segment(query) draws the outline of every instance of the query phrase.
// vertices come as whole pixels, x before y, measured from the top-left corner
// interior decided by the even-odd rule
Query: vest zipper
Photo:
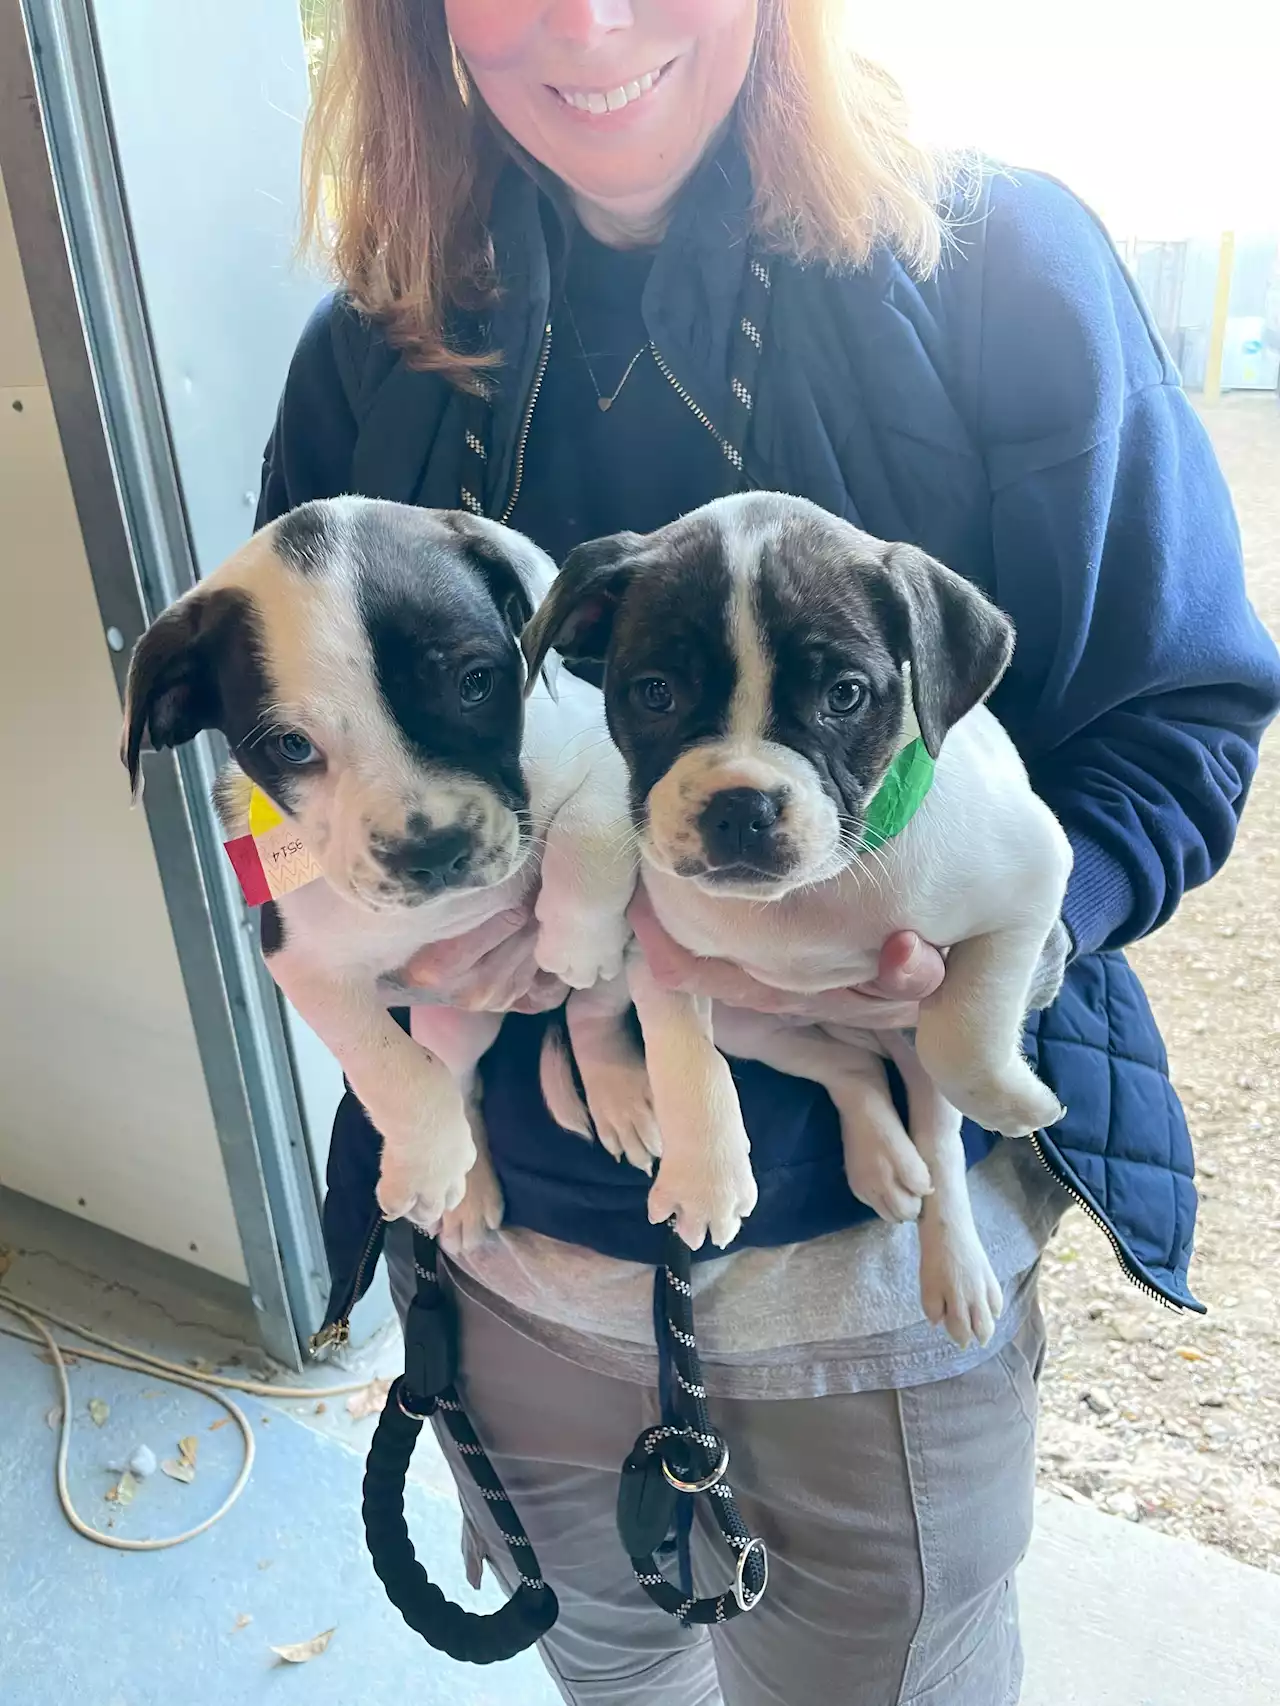
[[[1055,1180],[1064,1188],[1091,1221],[1108,1239],[1124,1276],[1139,1290],[1171,1311],[1185,1312],[1185,1306],[1165,1296],[1135,1271],[1116,1234],[1099,1213],[1050,1158],[1042,1143],[1039,1133],[1033,1133],[1028,1139],[1038,1159]]]
[[[737,466],[732,448],[724,437],[713,424],[710,418],[676,377],[653,341],[648,345],[659,370],[695,417],[713,437],[723,453],[732,466]]]
[[[376,1241],[386,1222],[379,1213],[374,1218],[343,1306],[334,1320],[324,1325],[311,1337],[308,1348],[312,1356],[335,1346],[346,1346],[350,1336],[350,1316],[361,1293],[362,1280]]]
[[[516,453],[514,484],[507,503],[498,519],[503,526],[508,523],[518,501],[523,479],[525,455],[534,411],[549,362],[552,334],[552,327],[549,320],[545,327],[539,361],[526,407]]]

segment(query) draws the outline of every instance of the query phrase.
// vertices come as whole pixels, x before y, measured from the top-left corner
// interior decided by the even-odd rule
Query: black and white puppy
[[[919,1219],[925,1310],[961,1340],[989,1337],[1002,1302],[969,1207],[958,1109],[995,1131],[1021,1136],[1059,1119],[1063,1110],[1021,1054],[1020,1037],[1036,965],[1057,921],[1071,861],[1065,833],[1031,788],[1013,744],[983,703],[1010,661],[1012,625],[971,585],[915,548],[881,543],[801,499],[756,492],[718,501],[649,536],[617,535],[573,552],[523,638],[532,673],[553,648],[565,658],[603,663],[607,724],[627,762],[645,886],[667,934],[692,952],[733,962],[770,987],[805,993],[859,985],[875,977],[879,952],[890,933],[909,928],[949,952],[945,984],[922,1005],[915,1041],[767,1017],[659,989],[640,963],[631,970],[664,1154],[649,1206],[654,1221],[674,1213],[686,1241],[728,1243],[756,1201],[748,1144],[726,1065],[715,1047],[824,1084],[840,1113],[852,1189],[886,1218]],[[931,788],[904,830],[882,845],[867,844],[864,816],[894,758],[917,738],[937,764]],[[882,1054],[900,1063],[908,1087],[912,1143],[893,1110]]]
[[[528,697],[518,636],[555,575],[553,562],[519,534],[474,516],[347,497],[305,505],[265,528],[154,623],[135,648],[128,681],[121,754],[137,791],[143,745],[177,747],[207,728],[221,731],[233,753],[215,796],[229,838],[246,832],[249,795],[255,782],[297,830],[325,876],[283,896],[263,913],[263,952],[280,989],[335,1056],[384,1141],[378,1200],[389,1219],[404,1216],[466,1244],[500,1221],[502,1201],[485,1152],[475,1089],[477,1064],[496,1036],[502,1014],[414,1005],[411,1041],[386,1012],[415,998],[394,976],[423,945],[457,937],[511,908],[534,907],[537,964],[577,992],[584,1023],[570,1026],[595,1128],[608,1147],[645,1166],[657,1145],[642,1062],[624,1040],[626,908],[635,884],[624,767],[606,735],[599,691],[561,671],[553,692],[542,670]]]

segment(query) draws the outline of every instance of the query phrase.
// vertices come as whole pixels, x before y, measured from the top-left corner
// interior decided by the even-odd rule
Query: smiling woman
[[[623,558],[726,492],[784,492],[956,573],[955,599],[1004,611],[1018,641],[990,704],[1075,855],[1061,918],[1043,949],[1024,1046],[1067,1117],[1018,1144],[966,1123],[963,1139],[976,1226],[1004,1305],[987,1344],[960,1349],[921,1308],[917,1227],[875,1220],[873,1181],[848,1189],[835,1108],[815,1083],[750,1062],[733,1072],[759,1198],[728,1254],[701,1247],[681,1297],[696,1307],[709,1420],[732,1444],[740,1580],[769,1537],[769,1592],[694,1598],[734,1573],[695,1522],[691,1576],[629,1557],[615,1530],[619,1463],[660,1409],[653,1288],[665,1187],[549,1117],[538,1072],[543,1020],[508,1017],[486,1059],[483,1120],[501,1193],[438,1269],[461,1319],[459,1393],[562,1605],[540,1648],[566,1700],[589,1706],[1013,1706],[1022,1674],[1013,1575],[1031,1532],[1036,1378],[1045,1343],[1035,1294],[1040,1253],[1071,1195],[1098,1221],[1128,1278],[1176,1308],[1199,1308],[1187,1283],[1195,1212],[1190,1144],[1152,1017],[1119,948],[1157,926],[1226,859],[1280,687],[1276,653],[1248,607],[1230,501],[1167,355],[1098,221],[1056,182],[944,159],[916,145],[896,86],[852,48],[849,0],[337,0],[308,134],[309,210],[340,287],[304,331],[265,458],[260,523],[315,498],[355,492],[506,521],[558,562],[600,571],[576,615],[578,668],[603,670],[613,736],[655,753],[673,730],[709,749],[805,708],[804,749],[852,797],[833,757],[893,699],[879,738],[896,790],[856,808],[887,842],[911,815],[946,730],[938,670],[912,662],[913,731],[889,663],[814,650],[827,595],[844,599],[855,565],[837,556],[818,585],[805,552],[778,648],[749,643],[769,575],[736,600],[708,599],[706,552],[687,553],[653,584],[661,655],[595,645]],[[911,1028],[956,963],[888,916],[874,983],[796,996],[753,980],[741,939],[681,952],[640,891],[630,916],[643,953],[642,998],[660,1012],[672,989],[811,1026]],[[338,1336],[384,1235],[374,1198],[379,1137],[350,1096],[335,1125],[325,1214]],[[510,1009],[532,956],[518,915],[504,938],[445,943],[414,960],[406,977],[454,1003],[497,988]],[[704,788],[707,831],[731,870],[795,812],[791,776],[734,774]],[[517,1588],[495,1517],[446,1437],[475,1547]],[[461,732],[501,706],[456,632]],[[416,1276],[403,1227],[387,1234],[393,1290],[407,1309]],[[700,1127],[690,1084],[729,1083],[719,1074],[667,1074],[668,1107]],[[862,848],[815,833],[854,881]],[[695,668],[665,649],[696,626]],[[923,633],[930,606],[913,584],[910,614]],[[674,748],[644,784],[651,810]],[[673,823],[687,821],[696,793],[671,800]]]
[[[800,258],[857,265],[884,242],[922,273],[936,264],[942,249],[939,159],[911,139],[900,94],[890,78],[851,48],[842,0],[618,0],[547,5],[544,0],[364,0],[333,6],[309,124],[305,197],[308,227],[359,305],[385,322],[413,365],[466,377],[493,359],[456,348],[445,329],[450,311],[484,300],[494,283],[486,209],[513,146],[547,169],[572,193],[586,229],[624,246],[657,239],[672,198],[736,109],[752,167],[756,224],[775,243]]]

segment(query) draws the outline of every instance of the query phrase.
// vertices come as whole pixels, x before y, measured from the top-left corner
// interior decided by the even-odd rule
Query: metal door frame
[[[196,580],[195,562],[152,344],[118,163],[89,0],[0,0],[0,160],[51,398],[115,678],[122,696],[131,646],[156,614]],[[147,755],[143,804],[163,887],[264,1347],[290,1369],[303,1367],[303,1344],[322,1319],[328,1287],[320,1223],[320,1193],[305,1133],[280,998],[258,952],[256,920],[248,915],[225,856],[209,797],[216,764],[203,739],[179,752]]]

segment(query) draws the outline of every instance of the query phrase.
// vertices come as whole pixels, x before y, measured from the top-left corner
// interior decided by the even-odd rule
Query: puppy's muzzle
[[[794,860],[788,837],[783,835],[780,828],[785,799],[781,790],[765,791],[744,786],[718,791],[709,797],[697,821],[710,875],[776,877],[784,874]]]
[[[388,873],[427,898],[444,890],[471,886],[475,881],[473,870],[477,848],[475,837],[469,829],[456,825],[428,831],[390,846],[381,853],[381,861]]]

